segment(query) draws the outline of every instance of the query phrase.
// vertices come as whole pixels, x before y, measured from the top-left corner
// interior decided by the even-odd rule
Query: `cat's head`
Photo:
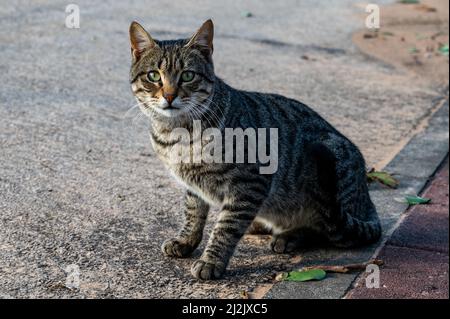
[[[167,41],[154,40],[146,30],[135,21],[130,25],[130,35],[132,62],[130,77],[133,92],[140,103],[141,110],[148,116],[156,115],[169,118],[175,118],[189,113],[196,114],[207,104],[212,93],[215,78],[212,58],[213,48],[213,37],[214,29],[212,21],[208,19],[191,38],[187,39]]]

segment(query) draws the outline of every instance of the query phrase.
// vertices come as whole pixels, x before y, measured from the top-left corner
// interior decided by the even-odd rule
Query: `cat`
[[[153,148],[166,167],[187,190],[185,197],[185,222],[178,235],[165,241],[161,248],[164,254],[171,257],[187,257],[197,248],[202,239],[204,227],[210,207],[220,207],[220,215],[202,255],[191,267],[193,277],[203,280],[217,279],[222,277],[237,244],[252,223],[263,223],[272,233],[270,248],[276,253],[288,253],[300,247],[305,247],[321,240],[338,247],[350,247],[374,243],[380,238],[381,228],[376,209],[370,198],[367,185],[365,161],[360,151],[354,144],[314,111],[300,102],[278,95],[242,91],[232,88],[215,75],[212,56],[214,29],[212,21],[208,19],[192,37],[186,39],[165,41],[154,40],[146,30],[135,21],[130,25],[130,35],[132,62],[130,77],[131,87],[143,113],[150,118],[150,137]],[[192,133],[194,120],[201,121],[202,130],[214,127],[222,131],[226,128],[277,128],[279,166],[274,174],[261,174],[259,170],[261,163],[173,163],[169,160],[177,141],[170,133],[176,128],[183,128]]]

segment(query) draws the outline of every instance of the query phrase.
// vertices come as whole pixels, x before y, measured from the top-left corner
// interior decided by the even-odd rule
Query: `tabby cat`
[[[310,108],[300,102],[279,95],[240,91],[229,86],[214,74],[213,55],[213,23],[209,19],[190,39],[163,41],[154,40],[139,23],[133,22],[130,27],[132,63],[130,75],[131,87],[143,113],[150,118],[150,129],[151,141],[156,153],[176,179],[186,187],[184,225],[176,237],[166,240],[162,246],[163,253],[171,257],[187,257],[197,248],[202,239],[204,226],[211,206],[220,208],[219,219],[213,230],[202,256],[193,263],[191,270],[194,277],[205,280],[221,278],[238,242],[253,222],[262,223],[271,230],[272,236],[270,247],[275,253],[286,253],[322,240],[339,247],[348,247],[373,243],[379,239],[381,231],[378,215],[368,193],[365,162],[357,147]],[[171,163],[169,159],[174,146],[178,141],[171,136],[172,129],[182,127],[192,132],[193,120],[200,120],[203,130],[214,126],[222,131],[226,128],[278,128],[278,150],[279,166],[275,174],[259,174],[260,163]]]

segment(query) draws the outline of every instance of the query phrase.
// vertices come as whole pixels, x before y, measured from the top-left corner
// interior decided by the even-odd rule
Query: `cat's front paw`
[[[224,265],[206,262],[200,259],[196,261],[195,261],[192,266],[191,268],[191,272],[194,277],[198,279],[205,280],[210,280],[217,279],[221,278],[225,270],[225,266]]]
[[[193,251],[194,247],[191,245],[178,238],[172,238],[167,240],[162,244],[161,249],[164,254],[170,257],[177,257],[181,258],[189,256]]]

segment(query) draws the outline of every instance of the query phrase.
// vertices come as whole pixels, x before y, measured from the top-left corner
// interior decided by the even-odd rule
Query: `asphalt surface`
[[[132,19],[141,22],[155,38],[175,38],[189,36],[208,18],[212,17],[216,25],[215,51],[216,73],[237,88],[280,93],[300,100],[311,106],[350,137],[362,150],[370,166],[392,157],[398,150],[399,142],[410,136],[416,126],[430,115],[431,101],[442,96],[442,91],[410,82],[408,75],[360,54],[351,42],[351,33],[364,26],[364,8],[355,1],[286,1],[282,4],[272,1],[227,1],[227,5],[214,1],[160,1],[102,2],[78,1],[81,11],[81,28],[71,30],[64,27],[66,1],[9,1],[0,7],[0,297],[90,298],[94,297],[187,298],[240,297],[240,292],[271,281],[271,275],[300,262],[298,256],[273,256],[266,246],[267,238],[247,237],[239,246],[226,277],[222,281],[203,283],[190,278],[189,268],[194,259],[176,260],[165,258],[158,249],[163,240],[175,234],[182,221],[182,190],[169,176],[155,156],[149,144],[145,121],[140,118],[137,110],[126,112],[135,104],[128,83],[129,58],[128,28]],[[80,268],[80,288],[72,290],[65,286],[69,264]],[[312,251],[303,253],[301,258],[345,258],[346,251]],[[209,228],[216,217],[212,214]]]

